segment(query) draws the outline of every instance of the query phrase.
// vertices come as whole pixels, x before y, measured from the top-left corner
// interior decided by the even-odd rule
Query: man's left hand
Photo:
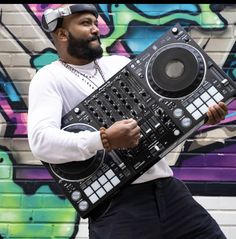
[[[222,102],[219,102],[219,103],[212,106],[208,108],[208,112],[207,113],[208,119],[205,124],[208,125],[212,125],[217,124],[222,120],[224,120],[226,115],[227,115],[228,111],[226,104]]]

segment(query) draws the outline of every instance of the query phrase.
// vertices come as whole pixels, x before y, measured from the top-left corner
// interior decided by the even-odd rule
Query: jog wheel
[[[157,50],[152,56],[148,64],[147,70],[146,72],[147,82],[152,91],[156,94],[163,97],[168,98],[179,98],[184,97],[194,92],[201,84],[204,81],[205,77],[206,64],[204,58],[200,52],[195,48],[189,45],[181,43],[174,43],[165,46]]]
[[[79,181],[84,179],[88,177],[97,170],[102,163],[104,159],[105,155],[105,150],[99,150],[96,155],[91,158],[84,161],[75,161],[67,163],[59,164],[49,164],[50,168],[51,168],[52,172],[60,178],[69,181]],[[69,132],[80,133],[78,132],[83,131],[87,130],[92,132],[97,130],[90,125],[79,123],[69,125],[62,129]]]

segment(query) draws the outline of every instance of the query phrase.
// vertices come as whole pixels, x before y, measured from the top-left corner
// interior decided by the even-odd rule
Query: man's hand
[[[207,119],[206,125],[212,125],[217,124],[222,120],[224,120],[226,115],[227,115],[228,111],[227,107],[224,102],[219,102],[219,103],[212,106],[208,108],[207,117],[208,115],[208,121]]]
[[[129,118],[131,119],[127,119],[115,122],[114,124],[107,129],[106,130],[107,137],[110,145],[112,149],[123,148],[131,148],[137,146],[139,141],[140,135],[140,128],[137,124],[136,120]]]

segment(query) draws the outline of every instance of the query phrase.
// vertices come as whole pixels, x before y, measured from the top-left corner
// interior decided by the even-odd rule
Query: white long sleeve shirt
[[[30,147],[34,156],[40,160],[50,163],[63,163],[73,161],[83,161],[95,155],[97,150],[103,149],[99,131],[92,132],[84,131],[77,133],[68,132],[61,129],[61,118],[95,90],[83,81],[83,76],[76,75],[69,70],[59,61],[55,61],[39,70],[32,79],[29,89],[28,129],[28,138]],[[129,63],[129,59],[122,56],[107,56],[99,59],[98,63],[106,79],[107,80]],[[162,159],[145,173],[137,179],[134,183],[139,183],[162,177],[173,176],[172,170],[171,170],[164,159]],[[95,73],[94,62],[82,66],[70,65],[79,71],[91,75]],[[102,76],[98,73],[91,80],[98,87],[104,83]]]

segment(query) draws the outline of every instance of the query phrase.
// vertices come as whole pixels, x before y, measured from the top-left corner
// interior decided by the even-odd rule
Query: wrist
[[[102,143],[103,146],[105,150],[110,151],[112,150],[111,144],[110,144],[108,136],[106,130],[106,128],[102,127],[98,130],[100,131],[100,135]]]

